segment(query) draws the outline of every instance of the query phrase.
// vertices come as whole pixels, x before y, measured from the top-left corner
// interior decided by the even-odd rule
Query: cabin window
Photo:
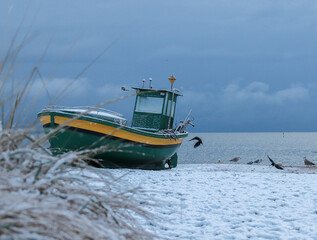
[[[138,112],[154,113],[158,114],[162,113],[162,108],[164,100],[164,98],[151,97],[139,96],[138,95],[136,107],[135,111]]]
[[[168,100],[168,103],[165,115],[169,116],[170,112],[171,104],[171,100]],[[173,101],[171,115],[173,117],[175,106],[176,102],[175,104],[175,101]]]
[[[168,94],[166,94],[165,97],[164,103],[163,114],[167,115],[166,114],[168,101]]]

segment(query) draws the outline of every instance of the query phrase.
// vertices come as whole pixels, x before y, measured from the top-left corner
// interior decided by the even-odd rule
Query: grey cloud
[[[88,99],[94,99],[95,104],[99,104],[99,101],[104,101],[121,96],[122,92],[120,86],[106,83],[106,84],[96,86],[93,81],[86,78],[80,78],[73,82],[73,78],[55,78],[51,79],[36,79],[31,88],[29,93],[32,98],[38,96],[45,99],[51,98],[52,102],[56,101],[56,97],[60,94],[63,89],[71,83],[71,86],[67,89],[62,97],[81,105],[85,103]]]
[[[259,112],[281,113],[280,125],[292,118],[294,126],[309,125],[302,123],[302,118],[297,117],[299,111],[310,116],[310,129],[314,131],[316,127],[316,87],[310,87],[308,83],[315,82],[317,75],[316,65],[317,53],[315,45],[317,38],[317,2],[309,0],[277,0],[241,1],[231,0],[221,1],[211,0],[193,1],[189,0],[156,2],[143,0],[131,1],[114,0],[110,1],[97,0],[92,2],[84,1],[42,1],[38,0],[17,2],[0,0],[1,4],[0,10],[2,33],[6,33],[6,42],[1,45],[6,48],[26,12],[26,17],[21,30],[21,35],[31,27],[30,34],[38,33],[37,37],[23,49],[23,55],[17,65],[22,69],[14,72],[16,77],[25,76],[27,68],[31,69],[46,51],[43,62],[39,67],[41,74],[44,78],[57,77],[47,84],[53,99],[58,90],[70,81],[96,56],[115,39],[119,37],[119,41],[76,82],[59,103],[63,105],[93,105],[122,94],[120,90],[121,83],[131,87],[146,75],[156,80],[155,85],[167,86],[155,79],[164,79],[173,72],[178,78],[175,88],[181,84],[184,88],[184,98],[180,99],[177,111],[184,111],[183,115],[187,114],[187,109],[191,108],[203,125],[200,129],[210,130],[211,120],[213,129],[233,129],[232,124],[239,124],[240,129],[248,130],[250,125],[248,121],[254,120],[254,129],[264,124]],[[126,104],[117,105],[120,112],[124,107],[129,113],[133,107],[133,100],[129,99]],[[36,82],[34,94],[38,94],[42,90],[41,97],[45,99],[45,93],[40,82]],[[267,130],[275,129],[276,116],[273,121],[266,119]],[[64,57],[76,39],[80,39],[68,56]],[[10,18],[5,22],[10,5],[14,5]],[[229,84],[236,80],[240,84]],[[51,42],[47,53],[45,48]],[[303,85],[291,85],[291,83],[300,83]],[[291,103],[293,108],[286,107]]]
[[[224,89],[222,98],[226,101],[233,102],[243,102],[251,100],[255,101],[259,103],[274,104],[281,104],[295,102],[300,102],[305,100],[309,98],[309,90],[301,86],[291,86],[287,88],[276,91],[269,91],[269,85],[265,83],[261,82],[253,82],[242,88],[239,84],[230,84]]]
[[[185,98],[181,100],[181,106],[191,106],[197,111],[212,114],[213,111],[217,110],[226,111],[223,109],[237,109],[238,112],[242,108],[247,107],[256,111],[254,104],[257,106],[261,105],[263,106],[267,105],[268,106],[276,105],[281,107],[287,104],[300,103],[304,102],[309,99],[311,94],[307,88],[300,86],[293,85],[283,89],[273,91],[268,84],[259,81],[255,81],[243,86],[233,83],[228,85],[221,91],[217,91],[209,89],[205,89],[201,91],[191,90],[185,90],[183,93]]]

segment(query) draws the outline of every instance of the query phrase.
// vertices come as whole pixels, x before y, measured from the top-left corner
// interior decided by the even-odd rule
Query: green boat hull
[[[74,120],[74,123],[69,123],[64,126],[58,131],[50,136],[49,140],[50,144],[50,148],[54,154],[60,154],[71,151],[86,150],[91,150],[89,154],[93,153],[93,157],[99,162],[102,167],[111,168],[130,168],[151,169],[156,170],[169,168],[173,168],[177,166],[177,153],[182,141],[188,135],[186,133],[170,135],[166,134],[158,134],[139,130],[129,127],[119,125],[112,122],[84,117]],[[74,116],[67,114],[63,114],[51,112],[43,112],[38,115],[47,134],[59,127],[65,119],[71,120]],[[108,128],[117,129],[111,134],[107,134]]]

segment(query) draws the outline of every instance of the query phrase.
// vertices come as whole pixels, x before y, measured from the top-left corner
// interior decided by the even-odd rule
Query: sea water
[[[223,163],[233,163],[228,160],[237,157],[241,158],[236,164],[243,164],[260,159],[264,160],[259,164],[269,165],[270,163],[267,157],[268,154],[275,162],[280,163],[286,166],[300,166],[304,165],[303,157],[317,164],[317,133],[315,132],[296,133],[288,132],[283,133],[279,132],[275,132],[273,133],[192,133],[186,138],[184,140],[178,152],[178,161],[183,164],[190,163],[216,163],[220,161]],[[196,148],[194,148],[195,140],[188,141],[195,136],[202,138],[203,144]]]

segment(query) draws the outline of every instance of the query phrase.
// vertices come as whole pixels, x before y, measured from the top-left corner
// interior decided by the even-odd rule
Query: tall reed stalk
[[[6,51],[0,51],[6,54],[1,56],[0,65],[0,110],[1,116],[0,123],[0,239],[151,239],[156,237],[145,230],[139,222],[148,220],[155,221],[151,215],[147,212],[145,207],[151,205],[151,201],[147,194],[140,188],[131,188],[121,179],[114,178],[109,170],[100,169],[92,167],[86,163],[91,153],[87,152],[72,152],[58,156],[52,156],[48,150],[40,144],[48,137],[36,138],[30,134],[34,126],[32,124],[27,128],[21,124],[21,119],[16,117],[23,115],[23,106],[28,104],[25,97],[36,76],[40,76],[39,68],[43,58],[32,68],[25,78],[17,81],[14,75],[21,50],[30,37],[28,33],[23,36],[21,42],[17,43],[19,28]],[[91,65],[89,63],[84,71]],[[66,91],[62,91],[61,95]]]

